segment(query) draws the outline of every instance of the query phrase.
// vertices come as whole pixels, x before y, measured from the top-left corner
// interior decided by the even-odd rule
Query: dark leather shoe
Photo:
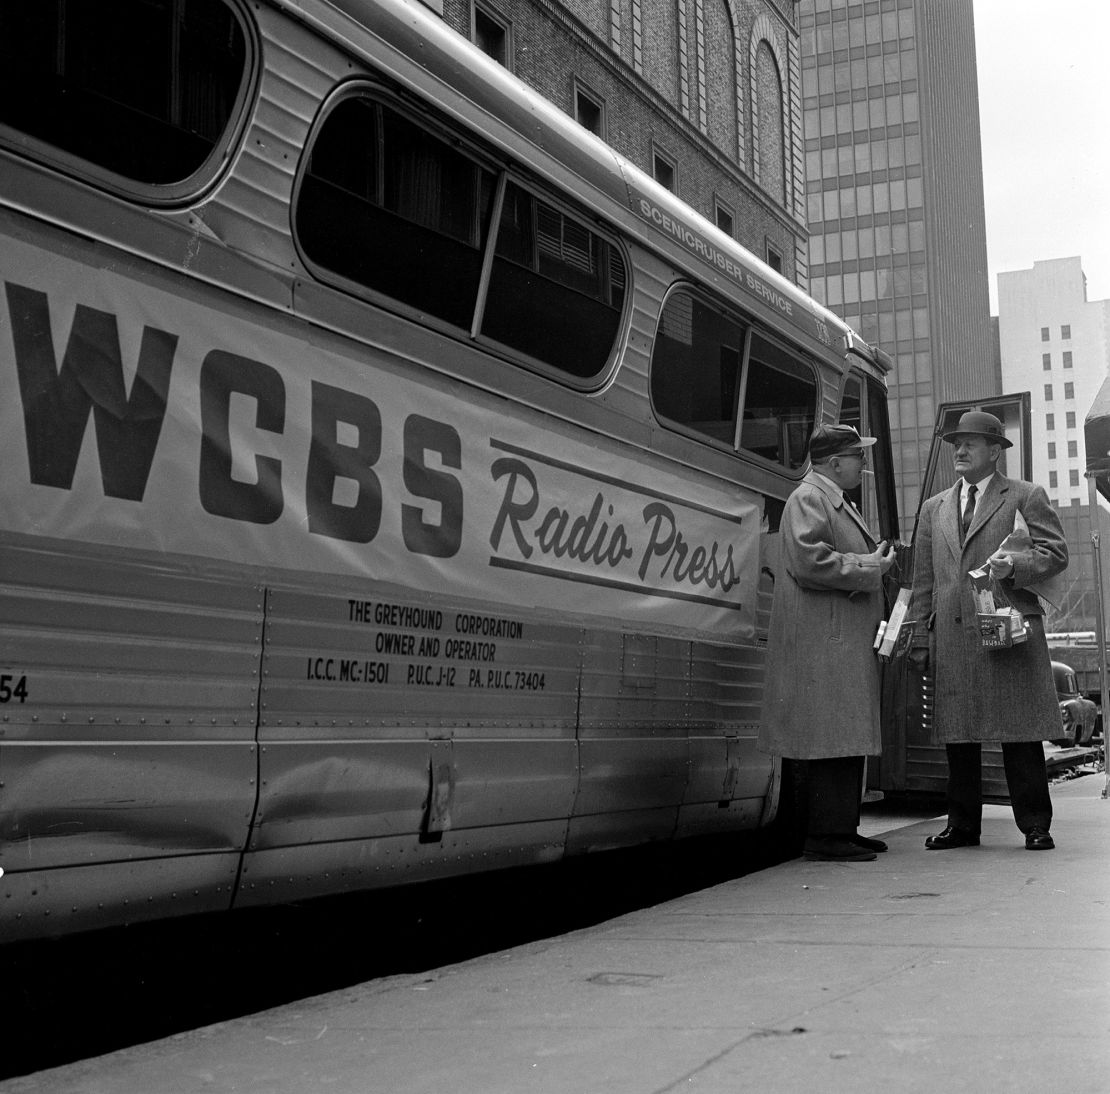
[[[941,850],[970,846],[978,846],[980,842],[980,836],[962,829],[948,826],[941,833],[927,838],[925,842],[926,849]]]
[[[888,850],[888,845],[883,841],[876,839],[863,836],[856,832],[848,837],[849,841],[854,844],[865,849],[877,852],[884,852]]]
[[[1038,827],[1032,827],[1026,835],[1025,845],[1026,849],[1035,850],[1041,850],[1054,849],[1055,845],[1054,840],[1046,829]]]
[[[876,859],[876,852],[863,847],[846,837],[828,837],[817,839],[807,839],[804,846],[803,858],[813,861],[868,861]]]

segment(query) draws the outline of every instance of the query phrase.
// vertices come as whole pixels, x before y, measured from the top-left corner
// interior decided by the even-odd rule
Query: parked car
[[[1094,735],[1097,712],[1096,704],[1080,694],[1076,676],[1072,668],[1063,662],[1052,661],[1051,665],[1061,714],[1062,737],[1053,739],[1053,743],[1061,747],[1088,744]]]

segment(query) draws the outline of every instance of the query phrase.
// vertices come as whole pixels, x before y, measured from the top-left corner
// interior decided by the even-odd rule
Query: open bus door
[[[878,787],[887,791],[944,793],[947,779],[947,763],[944,747],[932,744],[932,682],[930,674],[922,674],[904,657],[886,665],[883,676],[883,749],[878,776]],[[922,501],[953,486],[957,478],[952,463],[950,446],[941,440],[943,434],[955,429],[963,413],[973,410],[985,411],[999,418],[1013,447],[1003,450],[998,466],[999,472],[1011,478],[1031,479],[1030,394],[1026,392],[939,405],[933,438],[914,521],[911,546],[915,540]],[[1007,791],[1000,746],[988,745],[983,748],[983,793],[985,797],[1006,797]]]
[[[1106,636],[1101,528],[1098,509],[1100,495],[1110,503],[1110,379],[1104,381],[1084,421],[1084,439],[1086,462],[1096,598],[1095,634],[1099,657],[1101,710],[1103,714],[1103,730],[1104,752],[1107,735],[1106,711],[1110,711],[1108,692]],[[1104,799],[1110,797],[1110,765],[1106,765],[1106,780],[1101,794]]]

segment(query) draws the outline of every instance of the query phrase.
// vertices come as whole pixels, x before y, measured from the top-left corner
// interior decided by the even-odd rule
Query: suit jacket
[[[866,524],[826,478],[811,469],[786,502],[780,528],[781,545],[769,631],[767,669],[758,747],[763,751],[800,759],[875,754],[881,750],[879,719],[879,668],[872,644],[883,613],[882,582],[878,561],[870,556],[877,546]]]
[[[964,543],[959,542],[959,484],[927,500],[922,506],[915,544],[914,576],[909,618],[932,620],[930,659],[935,681],[934,732],[938,744],[977,741],[1029,741],[1059,736],[1060,719],[1043,626],[1043,609],[1031,586],[1065,570],[1069,557],[1060,521],[1041,486],[995,475],[984,492]],[[1015,572],[1001,584],[1010,603],[1025,615],[1030,631],[1027,641],[1011,649],[985,650],[979,637],[976,605],[968,571],[982,567],[1013,529],[1019,509],[1028,527],[1032,548],[1014,557]]]

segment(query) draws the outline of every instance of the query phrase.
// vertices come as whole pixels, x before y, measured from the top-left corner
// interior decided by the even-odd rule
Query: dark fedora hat
[[[1005,436],[1002,422],[992,414],[982,411],[968,411],[962,415],[955,429],[941,435],[943,440],[954,444],[960,434],[975,434],[983,436],[990,442],[999,444],[1004,448],[1012,447],[1012,442]]]
[[[876,437],[862,437],[854,427],[842,424],[818,425],[810,438],[809,453],[812,462],[819,462],[841,453],[870,446],[876,443]]]

